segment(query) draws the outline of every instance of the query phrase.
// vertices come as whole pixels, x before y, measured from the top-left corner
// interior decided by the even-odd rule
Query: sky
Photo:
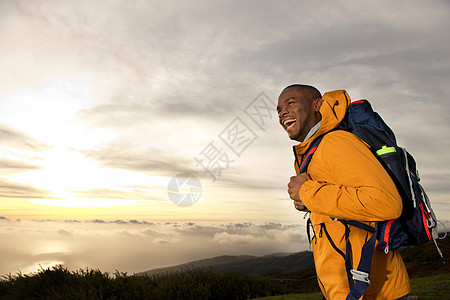
[[[450,36],[450,5],[448,1],[322,1],[313,4],[309,1],[168,1],[136,0],[24,1],[0,1],[0,235],[3,242],[0,248],[0,274],[35,271],[41,266],[63,264],[73,269],[91,267],[109,271],[135,272],[225,254],[265,255],[274,252],[293,252],[307,249],[304,215],[294,209],[286,191],[289,177],[294,175],[292,147],[295,143],[289,139],[278,123],[275,108],[278,95],[285,86],[294,83],[311,84],[323,92],[344,88],[353,100],[366,98],[396,133],[398,143],[416,157],[422,181],[438,218],[447,224],[450,219],[450,156],[447,150],[450,146]]]

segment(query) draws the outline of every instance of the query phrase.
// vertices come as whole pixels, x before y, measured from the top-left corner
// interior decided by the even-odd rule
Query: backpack
[[[378,241],[378,245],[386,254],[391,250],[395,250],[402,246],[418,245],[433,240],[439,254],[443,259],[442,253],[435,241],[439,238],[437,230],[437,220],[432,208],[428,197],[420,183],[420,179],[414,158],[403,148],[398,146],[393,132],[378,114],[374,112],[368,100],[353,101],[349,106],[347,113],[338,130],[345,130],[352,133],[367,143],[371,150],[393,180],[402,199],[403,205],[402,215],[398,219],[375,222],[375,228],[357,221],[333,219],[342,223],[346,227],[345,235],[347,240],[350,232],[349,225],[364,229],[372,233],[371,238],[363,245],[360,262],[357,268],[352,270],[349,243],[347,243],[345,262],[350,291],[347,299],[359,299],[364,293],[370,282],[369,277],[376,239]],[[299,174],[305,172],[314,153],[325,134],[313,141],[300,166]],[[310,220],[308,220],[308,230],[310,226]]]

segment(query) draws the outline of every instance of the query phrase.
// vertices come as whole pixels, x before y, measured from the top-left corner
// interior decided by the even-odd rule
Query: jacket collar
[[[320,127],[310,138],[294,146],[294,151],[296,155],[303,156],[308,149],[311,144],[317,137],[334,129],[338,127],[343,119],[344,119],[350,102],[350,98],[345,90],[338,90],[325,93],[322,98],[323,102],[319,111],[322,117]]]

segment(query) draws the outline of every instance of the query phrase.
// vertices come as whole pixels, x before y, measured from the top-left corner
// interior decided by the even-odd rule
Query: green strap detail
[[[384,155],[382,154],[392,153],[396,152],[396,148],[394,147],[381,146],[383,147],[375,152],[379,156]]]

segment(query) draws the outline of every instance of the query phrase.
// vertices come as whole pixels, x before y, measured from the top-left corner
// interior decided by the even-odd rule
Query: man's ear
[[[322,98],[319,98],[315,99],[313,103],[314,111],[318,112],[319,111],[321,106],[323,102],[323,99]]]

